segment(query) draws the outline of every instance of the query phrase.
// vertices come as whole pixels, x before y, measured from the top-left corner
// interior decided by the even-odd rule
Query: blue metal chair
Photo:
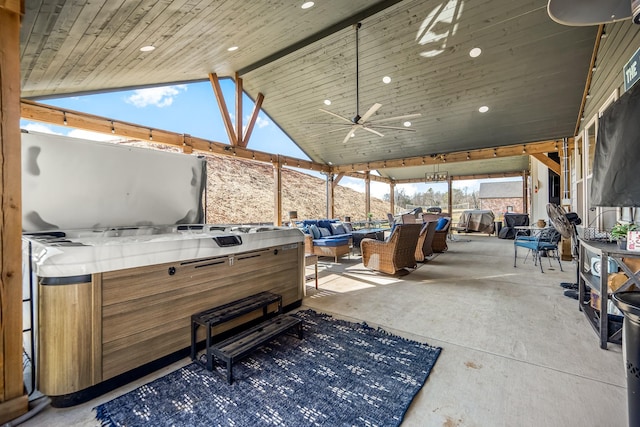
[[[561,271],[563,271],[558,249],[558,242],[560,241],[561,237],[560,233],[553,227],[546,227],[540,231],[536,236],[517,236],[514,241],[514,267],[516,267],[517,257],[517,251],[518,247],[524,248],[528,250],[524,263],[530,252],[532,254],[535,266],[540,260],[540,268],[542,273],[544,274],[541,257],[545,254],[549,259],[550,267],[552,257],[557,260]]]

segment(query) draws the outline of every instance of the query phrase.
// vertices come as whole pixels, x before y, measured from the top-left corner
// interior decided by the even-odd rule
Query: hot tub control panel
[[[237,246],[242,244],[242,240],[240,236],[234,235],[226,235],[224,236],[216,236],[212,238],[218,245],[218,246],[222,247]]]

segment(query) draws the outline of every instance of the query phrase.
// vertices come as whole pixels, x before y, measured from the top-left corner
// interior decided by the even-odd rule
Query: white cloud
[[[352,190],[365,194],[365,184],[364,180],[354,178],[344,177],[338,184],[352,189]],[[371,196],[376,198],[383,199],[383,195],[389,194],[389,185],[387,184],[375,181],[371,181],[370,186],[370,190]]]
[[[175,86],[170,86],[150,88],[135,90],[133,94],[126,99],[127,102],[139,108],[143,108],[149,105],[152,105],[160,108],[169,106],[173,103],[174,97],[178,95],[180,92],[188,90],[186,85],[177,85]]]
[[[407,196],[414,196],[419,190],[418,185],[414,184],[399,184],[398,183],[397,188],[402,188]]]
[[[271,123],[266,119],[260,115],[259,114],[255,124],[258,128],[262,128],[267,126]],[[248,124],[249,123],[251,119],[251,115],[247,115],[244,120],[245,126],[244,124],[243,128],[246,129],[246,124]]]
[[[267,120],[260,116],[258,116],[256,123],[259,129],[267,126],[271,123]]]
[[[105,142],[112,141],[118,141],[122,139],[122,138],[111,135],[78,129],[74,129],[69,132],[67,136],[75,138],[84,139],[95,141],[101,141]]]
[[[24,126],[21,128],[30,131],[58,135],[63,135],[60,133],[58,133],[54,131],[49,127],[46,125],[38,123],[29,123]]]

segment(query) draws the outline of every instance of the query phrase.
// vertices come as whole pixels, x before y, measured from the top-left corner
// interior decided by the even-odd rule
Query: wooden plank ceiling
[[[546,13],[546,0],[450,0],[387,0],[374,3],[366,0],[323,0],[307,11],[300,8],[302,1],[263,1],[257,2],[190,0],[80,1],[27,1],[22,30],[22,97],[37,98],[207,79],[209,73],[231,77],[239,72],[246,92],[254,99],[264,93],[263,109],[313,161],[341,165],[423,156],[535,142],[573,136],[598,27],[566,27],[553,22]],[[376,102],[382,105],[371,121],[420,112],[421,117],[411,119],[413,132],[381,128],[382,137],[360,130],[344,145],[348,124],[318,110],[324,108],[346,118],[361,115]],[[359,106],[356,102],[355,22],[361,22],[359,58]],[[484,172],[505,169],[504,160],[475,165]],[[472,59],[468,52],[475,47],[483,49],[480,56]],[[520,170],[523,160],[516,156],[510,169]],[[152,44],[157,50],[143,54],[138,48]],[[424,167],[402,175],[424,176]],[[383,176],[401,175],[395,171],[380,171]],[[403,127],[400,120],[383,124]],[[382,83],[382,76],[391,76],[391,83]],[[483,105],[490,107],[487,113],[477,111]],[[240,47],[235,51],[226,51],[230,46]]]

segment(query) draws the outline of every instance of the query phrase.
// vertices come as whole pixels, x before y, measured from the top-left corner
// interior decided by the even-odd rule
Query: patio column
[[[25,5],[19,0],[0,1],[0,172],[0,193],[2,216],[0,239],[1,266],[0,273],[0,425],[28,412],[28,399],[24,393],[22,359],[22,323],[21,206],[21,138],[19,125],[20,117],[20,17]]]
[[[275,212],[274,225],[277,226],[282,226],[282,183],[281,164],[280,157],[278,154],[277,159],[273,164],[274,174],[274,214]]]
[[[528,188],[527,175],[527,171],[523,170],[522,176],[523,186],[523,213],[528,214],[529,209],[528,208]]]
[[[327,218],[331,219],[335,217],[334,200],[334,173],[328,173],[327,176]]]
[[[450,175],[447,177],[448,193],[448,212],[451,217],[453,217],[452,202],[452,178]]]
[[[365,174],[365,218],[368,218],[368,213],[371,212],[370,197],[370,171],[366,171]]]
[[[395,214],[395,182],[390,182],[390,212],[392,215]]]

